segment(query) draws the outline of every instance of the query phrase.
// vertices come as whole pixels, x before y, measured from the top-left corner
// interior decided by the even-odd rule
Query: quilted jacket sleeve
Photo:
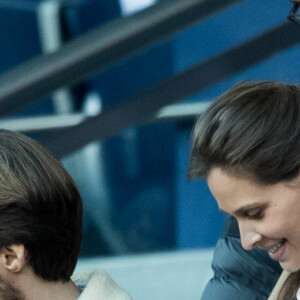
[[[214,273],[213,278],[209,281],[201,298],[201,300],[249,300],[260,300],[267,299],[271,292],[282,270],[279,264],[270,258],[266,252],[256,248],[250,251],[246,251],[241,247],[237,222],[231,216],[226,221],[223,235],[216,245],[212,266]]]

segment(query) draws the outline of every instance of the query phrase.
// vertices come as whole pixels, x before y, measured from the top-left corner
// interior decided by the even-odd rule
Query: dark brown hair
[[[296,272],[289,275],[289,276],[283,285],[283,286],[279,293],[278,300],[297,300],[297,296],[296,296],[298,288],[300,287],[300,271],[298,271]]]
[[[75,267],[80,248],[82,232],[82,203],[80,195],[73,180],[58,160],[53,157],[48,150],[35,141],[22,134],[4,130],[0,130],[0,248],[13,244],[23,244],[28,252],[28,262],[32,267],[36,274],[45,280],[52,281],[68,281]]]
[[[193,142],[188,174],[190,179],[206,176],[212,167],[220,167],[227,171],[249,176],[253,176],[255,180],[264,183],[273,183],[294,178],[299,173],[300,157],[300,88],[296,85],[270,81],[263,82],[244,82],[233,87],[210,106],[206,112],[200,116],[194,127]]]

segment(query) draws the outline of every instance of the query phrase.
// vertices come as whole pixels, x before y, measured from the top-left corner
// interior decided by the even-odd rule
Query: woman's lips
[[[269,255],[273,260],[282,261],[284,256],[286,240],[281,240],[280,242],[270,249],[268,251]]]

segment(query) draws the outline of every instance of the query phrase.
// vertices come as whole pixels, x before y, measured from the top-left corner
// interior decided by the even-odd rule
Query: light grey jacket
[[[78,300],[132,300],[132,298],[126,291],[116,284],[116,283],[105,271],[101,270],[97,270],[90,273],[77,273],[72,276],[72,280],[79,286],[85,286]]]
[[[268,300],[277,300],[278,298],[279,293],[283,285],[287,279],[289,277],[290,273],[286,271],[283,271],[276,284]]]

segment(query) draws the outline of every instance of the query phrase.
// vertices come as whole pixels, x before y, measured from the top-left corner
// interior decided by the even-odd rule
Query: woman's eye
[[[254,210],[256,211],[252,211],[247,213],[247,217],[250,219],[256,219],[254,220],[262,219],[263,217],[263,211],[259,210],[260,211]]]

